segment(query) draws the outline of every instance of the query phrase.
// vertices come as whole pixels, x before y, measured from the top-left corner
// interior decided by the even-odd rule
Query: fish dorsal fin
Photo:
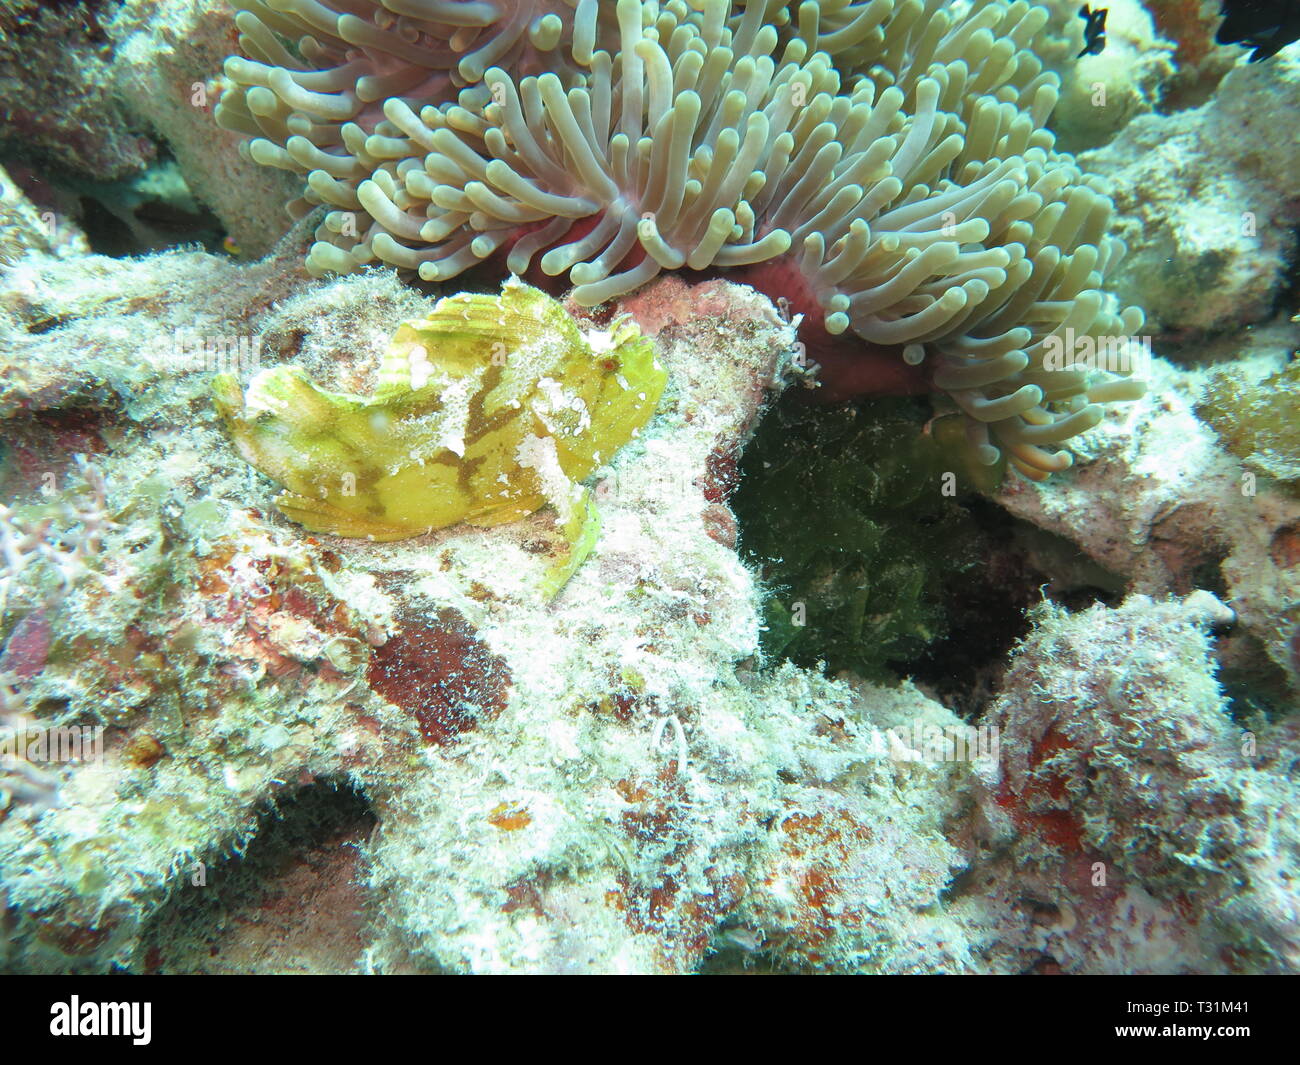
[[[378,370],[373,398],[377,401],[389,401],[423,389],[443,378],[435,362],[436,353],[431,350],[431,335],[423,331],[424,322],[416,320],[402,323],[394,334],[383,354]]]
[[[376,400],[390,400],[432,385],[442,388],[464,377],[480,377],[490,365],[507,366],[506,354],[513,348],[513,331],[508,328],[510,309],[502,298],[483,294],[464,293],[440,299],[424,319],[407,320],[400,325],[386,348],[380,364],[374,396]]]

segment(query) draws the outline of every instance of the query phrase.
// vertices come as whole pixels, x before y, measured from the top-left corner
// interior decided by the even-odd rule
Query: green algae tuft
[[[913,660],[946,633],[946,615],[940,599],[947,582],[976,564],[978,534],[954,496],[994,486],[1001,471],[961,461],[968,455],[943,438],[911,399],[883,399],[832,409],[785,401],[768,414],[745,452],[733,505],[740,524],[740,550],[767,587],[762,645],[765,657],[810,666],[822,662],[832,674],[845,668],[876,682],[895,683],[898,677],[889,664]]]

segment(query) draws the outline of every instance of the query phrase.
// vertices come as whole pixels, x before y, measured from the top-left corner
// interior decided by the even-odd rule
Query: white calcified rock
[[[24,262],[0,292],[14,349],[6,409],[92,410],[84,445],[96,447],[112,518],[102,575],[48,606],[54,651],[18,696],[110,727],[103,762],[70,770],[62,808],[0,822],[0,865],[16,927],[6,963],[27,969],[95,969],[111,958],[134,965],[148,918],[167,897],[205,880],[207,866],[248,845],[260,807],[316,778],[364,793],[380,823],[367,847],[364,897],[378,916],[366,960],[371,969],[682,971],[697,968],[714,939],[728,930],[818,967],[914,970],[966,965],[964,949],[932,910],[959,857],[940,831],[962,772],[898,759],[878,728],[914,720],[959,724],[918,692],[854,688],[791,667],[757,672],[758,591],[735,551],[735,523],[720,494],[716,457],[736,452],[781,376],[795,336],[765,298],[731,283],[663,280],[624,304],[654,338],[671,383],[656,419],[594,479],[602,530],[592,553],[553,603],[540,590],[560,534],[550,513],[490,529],[457,528],[387,545],[310,535],[274,512],[275,487],[242,463],[217,425],[206,393],[213,366],[189,350],[224,352],[242,335],[261,368],[290,360],[338,387],[364,386],[396,322],[421,314],[426,302],[383,271],[329,283],[303,281],[287,256],[245,268],[208,255],[175,253],[134,261]],[[808,898],[807,881],[842,834],[849,866]],[[14,294],[33,290],[67,317],[63,328],[32,334],[23,325],[42,310]],[[922,957],[910,936],[933,919],[946,951]],[[865,925],[854,915],[869,902],[876,917]],[[906,894],[882,889],[902,878]]]
[[[1166,333],[1222,329],[1267,318],[1293,252],[1296,217],[1294,175],[1300,167],[1300,144],[1292,122],[1277,119],[1300,108],[1300,58],[1289,48],[1263,64],[1247,64],[1243,58],[1223,79],[1213,97],[1201,107],[1164,115],[1150,114],[1134,118],[1108,146],[1080,154],[1081,166],[1108,179],[1119,212],[1114,231],[1129,244],[1129,254],[1114,277],[1115,290],[1146,309],[1152,330]]]
[[[1070,475],[1037,485],[1008,479],[997,498],[1009,511],[1078,545],[1091,559],[1123,578],[1128,590],[1156,595],[1189,593],[1209,581],[1222,580],[1227,590],[1226,603],[1239,623],[1238,635],[1258,641],[1295,691],[1300,683],[1296,670],[1297,575],[1288,551],[1280,549],[1300,520],[1300,503],[1256,477],[1223,450],[1213,432],[1195,417],[1194,407],[1204,394],[1208,371],[1180,371],[1158,358],[1153,360],[1149,394],[1136,404],[1111,412],[1102,424],[1079,441],[1084,458]],[[1284,354],[1272,348],[1255,353],[1254,358],[1273,365]]]

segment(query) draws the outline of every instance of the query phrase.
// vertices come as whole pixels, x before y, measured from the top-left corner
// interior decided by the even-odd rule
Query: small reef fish
[[[1076,58],[1080,58],[1086,55],[1098,55],[1104,50],[1106,43],[1105,25],[1108,9],[1100,8],[1095,12],[1091,10],[1089,5],[1084,5],[1079,13],[1079,17],[1085,19],[1084,38],[1084,48]]]
[[[1240,44],[1255,49],[1248,60],[1253,63],[1271,57],[1284,47],[1300,38],[1300,4],[1294,0],[1222,0],[1220,14],[1225,17],[1216,34],[1215,41],[1220,44]]]

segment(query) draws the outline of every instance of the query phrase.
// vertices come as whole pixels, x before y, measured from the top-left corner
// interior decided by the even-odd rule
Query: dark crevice
[[[175,161],[167,149],[160,145],[150,169],[120,180],[100,181],[72,171],[52,159],[42,159],[24,146],[12,146],[0,152],[0,164],[9,170],[10,176],[39,212],[50,212],[57,218],[66,218],[82,230],[93,253],[120,259],[180,247],[199,246],[212,253],[222,252],[225,230],[217,216],[193,197],[173,167]]]
[[[316,781],[261,812],[253,837],[242,856],[185,865],[171,897],[151,919],[143,935],[131,969],[142,973],[351,972],[366,945],[370,913],[361,883],[360,849],[378,823],[365,797],[350,787]]]

